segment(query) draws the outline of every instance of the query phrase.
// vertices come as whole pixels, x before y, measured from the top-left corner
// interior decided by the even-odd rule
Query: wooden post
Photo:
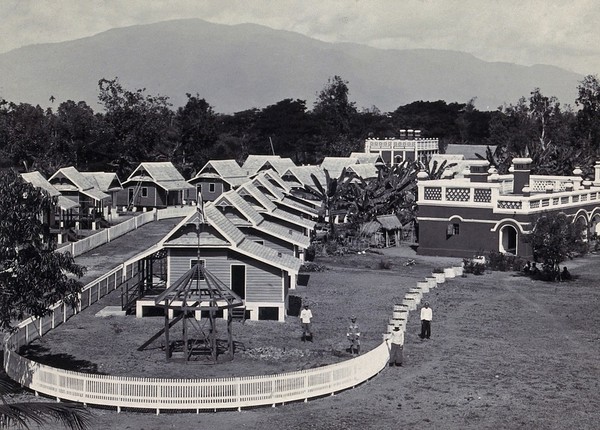
[[[183,347],[185,361],[186,365],[189,359],[188,350],[188,340],[187,319],[187,311],[184,307],[183,313],[184,311],[183,320]]]
[[[228,340],[229,358],[233,360],[234,353],[233,349],[234,347],[232,335],[232,311],[231,313],[232,308],[229,308],[227,314],[227,326]]]
[[[168,314],[169,316],[167,301],[166,297],[165,300],[164,310],[165,326],[165,348],[166,358],[167,362],[169,360],[171,356],[170,351],[169,330],[169,319]]]

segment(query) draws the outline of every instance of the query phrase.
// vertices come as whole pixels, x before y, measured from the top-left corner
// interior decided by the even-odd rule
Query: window
[[[264,245],[264,240],[254,240],[255,243],[262,245]]]
[[[201,193],[202,189],[202,185],[203,184],[199,183],[197,185],[197,192],[200,193]]]
[[[192,279],[197,280],[197,279],[201,280],[205,280],[203,272],[197,272],[193,275]],[[190,262],[190,269],[194,267],[198,264],[198,260],[196,259],[191,259]],[[205,260],[201,259],[200,262],[201,267],[205,268]],[[200,276],[198,277],[195,275],[199,274]]]
[[[209,191],[210,193],[214,193],[215,191],[215,183],[209,183]]]
[[[460,228],[459,224],[455,223],[451,224],[448,224],[447,227],[447,236],[452,236],[461,234],[460,233]]]
[[[142,187],[141,190],[141,196],[144,197],[148,197],[148,188],[146,187]]]

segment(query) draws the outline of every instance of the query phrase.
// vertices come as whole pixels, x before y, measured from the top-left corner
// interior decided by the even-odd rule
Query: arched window
[[[517,255],[517,231],[514,226],[509,225],[505,225],[500,231],[499,250],[500,252],[515,255]]]

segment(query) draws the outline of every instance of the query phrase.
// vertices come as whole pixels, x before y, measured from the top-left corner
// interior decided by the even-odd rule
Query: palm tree
[[[71,403],[43,402],[24,402],[10,403],[6,402],[4,396],[0,394],[1,401],[0,406],[0,428],[21,428],[28,429],[33,425],[42,428],[46,427],[52,422],[60,423],[66,428],[74,430],[84,430],[89,428],[91,415],[89,411],[82,405]],[[7,393],[15,390],[15,385],[7,381],[0,380],[0,393]]]

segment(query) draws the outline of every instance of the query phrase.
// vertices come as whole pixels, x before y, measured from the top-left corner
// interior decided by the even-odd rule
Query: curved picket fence
[[[387,345],[383,343],[360,357],[327,366],[281,374],[228,378],[204,379],[173,379],[124,377],[104,375],[87,374],[59,369],[38,363],[21,356],[14,351],[7,349],[4,355],[4,367],[8,376],[26,387],[49,396],[86,404],[112,406],[118,408],[153,409],[158,413],[162,410],[202,410],[239,409],[255,406],[275,405],[327,395],[354,387],[376,375],[385,367],[389,357]]]

